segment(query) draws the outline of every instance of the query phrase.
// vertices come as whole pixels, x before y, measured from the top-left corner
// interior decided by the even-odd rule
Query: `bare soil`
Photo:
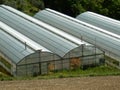
[[[64,78],[58,79],[38,80],[29,80],[13,81],[0,81],[0,90],[120,90],[120,76],[101,76],[97,77],[87,77],[71,78]]]

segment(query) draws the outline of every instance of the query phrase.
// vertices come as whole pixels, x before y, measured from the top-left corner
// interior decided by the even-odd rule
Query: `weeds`
[[[38,76],[34,77],[13,77],[2,75],[0,73],[0,81],[11,80],[31,80],[36,79],[34,80],[43,79],[49,79],[58,78],[62,78],[77,77],[87,77],[102,76],[109,76],[113,75],[117,76],[120,75],[120,70],[112,67],[110,66],[99,66],[97,67],[90,67],[84,70],[83,69],[69,70],[64,70],[58,71],[54,73],[43,75]]]

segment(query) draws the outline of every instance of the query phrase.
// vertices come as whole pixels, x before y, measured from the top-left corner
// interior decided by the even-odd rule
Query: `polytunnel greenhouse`
[[[77,16],[76,19],[81,20],[79,21],[83,21],[90,24],[105,30],[107,31],[104,31],[108,33],[106,34],[110,33],[108,34],[112,33],[111,36],[116,38],[120,40],[120,21],[107,17],[93,12],[88,11],[86,12],[85,12]],[[117,58],[118,60],[120,59],[118,58]],[[109,54],[108,56],[110,56]],[[120,65],[119,63],[118,65]]]
[[[4,48],[0,49],[1,53],[8,58],[8,61],[12,61],[14,65],[14,67],[13,68],[13,64],[11,68],[13,74],[17,76],[30,76],[42,74],[46,74],[50,72],[53,72],[57,70],[66,69],[71,69],[75,68],[74,66],[80,67],[86,65],[99,65],[104,62],[103,61],[104,55],[103,51],[102,51],[95,46],[88,43],[66,32],[65,32],[58,28],[56,28],[34,18],[27,15],[8,6],[2,5],[0,7],[0,19],[1,23],[0,24],[1,32],[4,32],[7,36],[5,39],[4,37],[5,43],[2,43],[2,40],[0,44],[2,47],[4,44]],[[12,39],[11,43],[8,42],[10,37],[10,39]],[[1,33],[1,38],[3,37]]]
[[[54,57],[54,60],[59,60],[61,59],[58,55],[54,54],[53,53],[42,46],[39,45],[35,42],[26,37],[27,36],[22,35],[18,32],[17,32],[13,29],[7,25],[1,22],[0,24],[1,28],[0,33],[1,31],[0,40],[0,48],[1,48],[0,50],[3,55],[7,58],[7,60],[11,65],[11,73],[14,75],[20,76],[29,75],[31,76],[32,75],[35,73],[41,73],[39,74],[45,73],[45,69],[44,71],[41,70],[42,66],[43,68],[42,63],[40,67],[40,62],[45,62],[43,61],[50,59],[48,60],[53,60]]]
[[[101,28],[114,33],[120,35],[120,21],[107,17],[93,12],[88,11],[86,12],[85,12],[77,16],[76,19],[83,21],[90,24]]]
[[[90,43],[91,44],[95,45],[96,47],[104,51],[106,55],[112,58],[113,58],[119,62],[120,62],[120,41],[119,36],[116,35],[116,34],[109,32],[108,32],[105,30],[94,26],[84,22],[68,16],[53,10],[47,8],[47,9],[41,11],[37,13],[34,17],[46,23],[48,23],[48,24],[60,29],[63,31],[68,33],[78,38]]]

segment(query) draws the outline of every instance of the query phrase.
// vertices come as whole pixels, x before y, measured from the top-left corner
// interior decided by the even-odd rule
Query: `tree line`
[[[5,4],[13,7],[26,13],[30,15],[33,15],[40,10],[44,9],[45,8],[50,8],[61,12],[71,16],[74,17],[75,17],[81,13],[85,12],[86,11],[90,11],[98,13],[112,18],[120,20],[120,0],[0,0],[0,4]]]
[[[0,0],[0,4],[3,4],[8,5],[21,11],[30,15],[34,15],[36,13],[41,9],[41,10],[44,9],[44,4],[43,0]]]

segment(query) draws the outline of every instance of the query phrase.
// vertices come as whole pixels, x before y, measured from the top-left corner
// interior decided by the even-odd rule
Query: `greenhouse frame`
[[[24,36],[19,33],[16,33],[16,31],[10,27],[5,24],[1,22],[0,25],[1,30],[0,30],[1,32],[0,39],[1,37],[0,41],[1,43],[0,44],[1,50],[0,50],[5,57],[7,57],[7,61],[11,64],[11,74],[19,76],[29,75],[33,75],[34,72],[38,73],[39,72],[40,74],[40,71],[31,71],[31,69],[33,69],[34,64],[32,64],[29,68],[29,69],[28,71],[26,67],[27,74],[26,72],[24,72],[25,69],[19,67],[19,65],[22,65],[26,63],[28,64],[30,63],[35,63],[35,62],[39,64],[38,62],[40,62],[39,59],[41,53],[41,55],[43,54],[42,58],[41,56],[41,62],[45,59],[42,59],[46,54],[48,56],[45,58],[51,57],[53,58],[54,56],[54,60],[60,60],[61,57],[57,56],[59,55],[54,54],[50,51],[43,47],[39,45],[37,45],[37,43]],[[7,31],[11,31],[12,32],[7,32]],[[46,58],[45,60],[47,60]],[[43,73],[42,71],[41,73]],[[17,34],[14,34],[15,33]],[[29,63],[28,62],[29,60]]]
[[[8,61],[13,63],[9,63],[12,65],[10,69],[11,69],[11,74],[15,76],[32,76],[36,75],[45,74],[59,70],[68,69],[75,69],[73,68],[89,65],[99,65],[103,63],[104,57],[104,53],[100,49],[96,48],[96,46],[90,44],[66,32],[65,32],[60,29],[50,26],[50,25],[36,19],[27,15],[8,6],[2,5],[0,7],[0,27],[1,33],[0,38],[4,38],[4,41],[1,41],[0,46],[0,51],[3,55],[3,56],[7,58],[7,62]],[[53,31],[55,30],[56,32]]]
[[[95,45],[96,47],[104,51],[106,55],[112,58],[113,58],[119,62],[120,62],[120,40],[118,35],[111,32],[109,32],[104,29],[102,29],[98,27],[94,26],[90,24],[76,19],[69,16],[63,14],[59,12],[52,10],[48,8],[45,8],[47,9],[41,11],[37,13],[34,17],[41,21],[42,21],[57,28],[61,29],[61,30],[70,34],[91,44]]]
[[[105,30],[105,34],[106,32],[110,34],[111,32],[112,34],[110,35],[120,40],[120,21],[118,20],[113,19],[109,17],[98,14],[93,12],[88,11],[86,12],[85,12],[77,16],[76,19],[81,20],[79,21],[83,21],[90,24]],[[116,62],[115,65],[120,66],[119,62]],[[112,61],[113,63],[115,62],[110,60],[109,62],[111,63]],[[108,54],[108,56],[112,56],[110,55]],[[111,65],[115,66],[112,64],[111,64]],[[118,66],[117,68],[119,68]]]

